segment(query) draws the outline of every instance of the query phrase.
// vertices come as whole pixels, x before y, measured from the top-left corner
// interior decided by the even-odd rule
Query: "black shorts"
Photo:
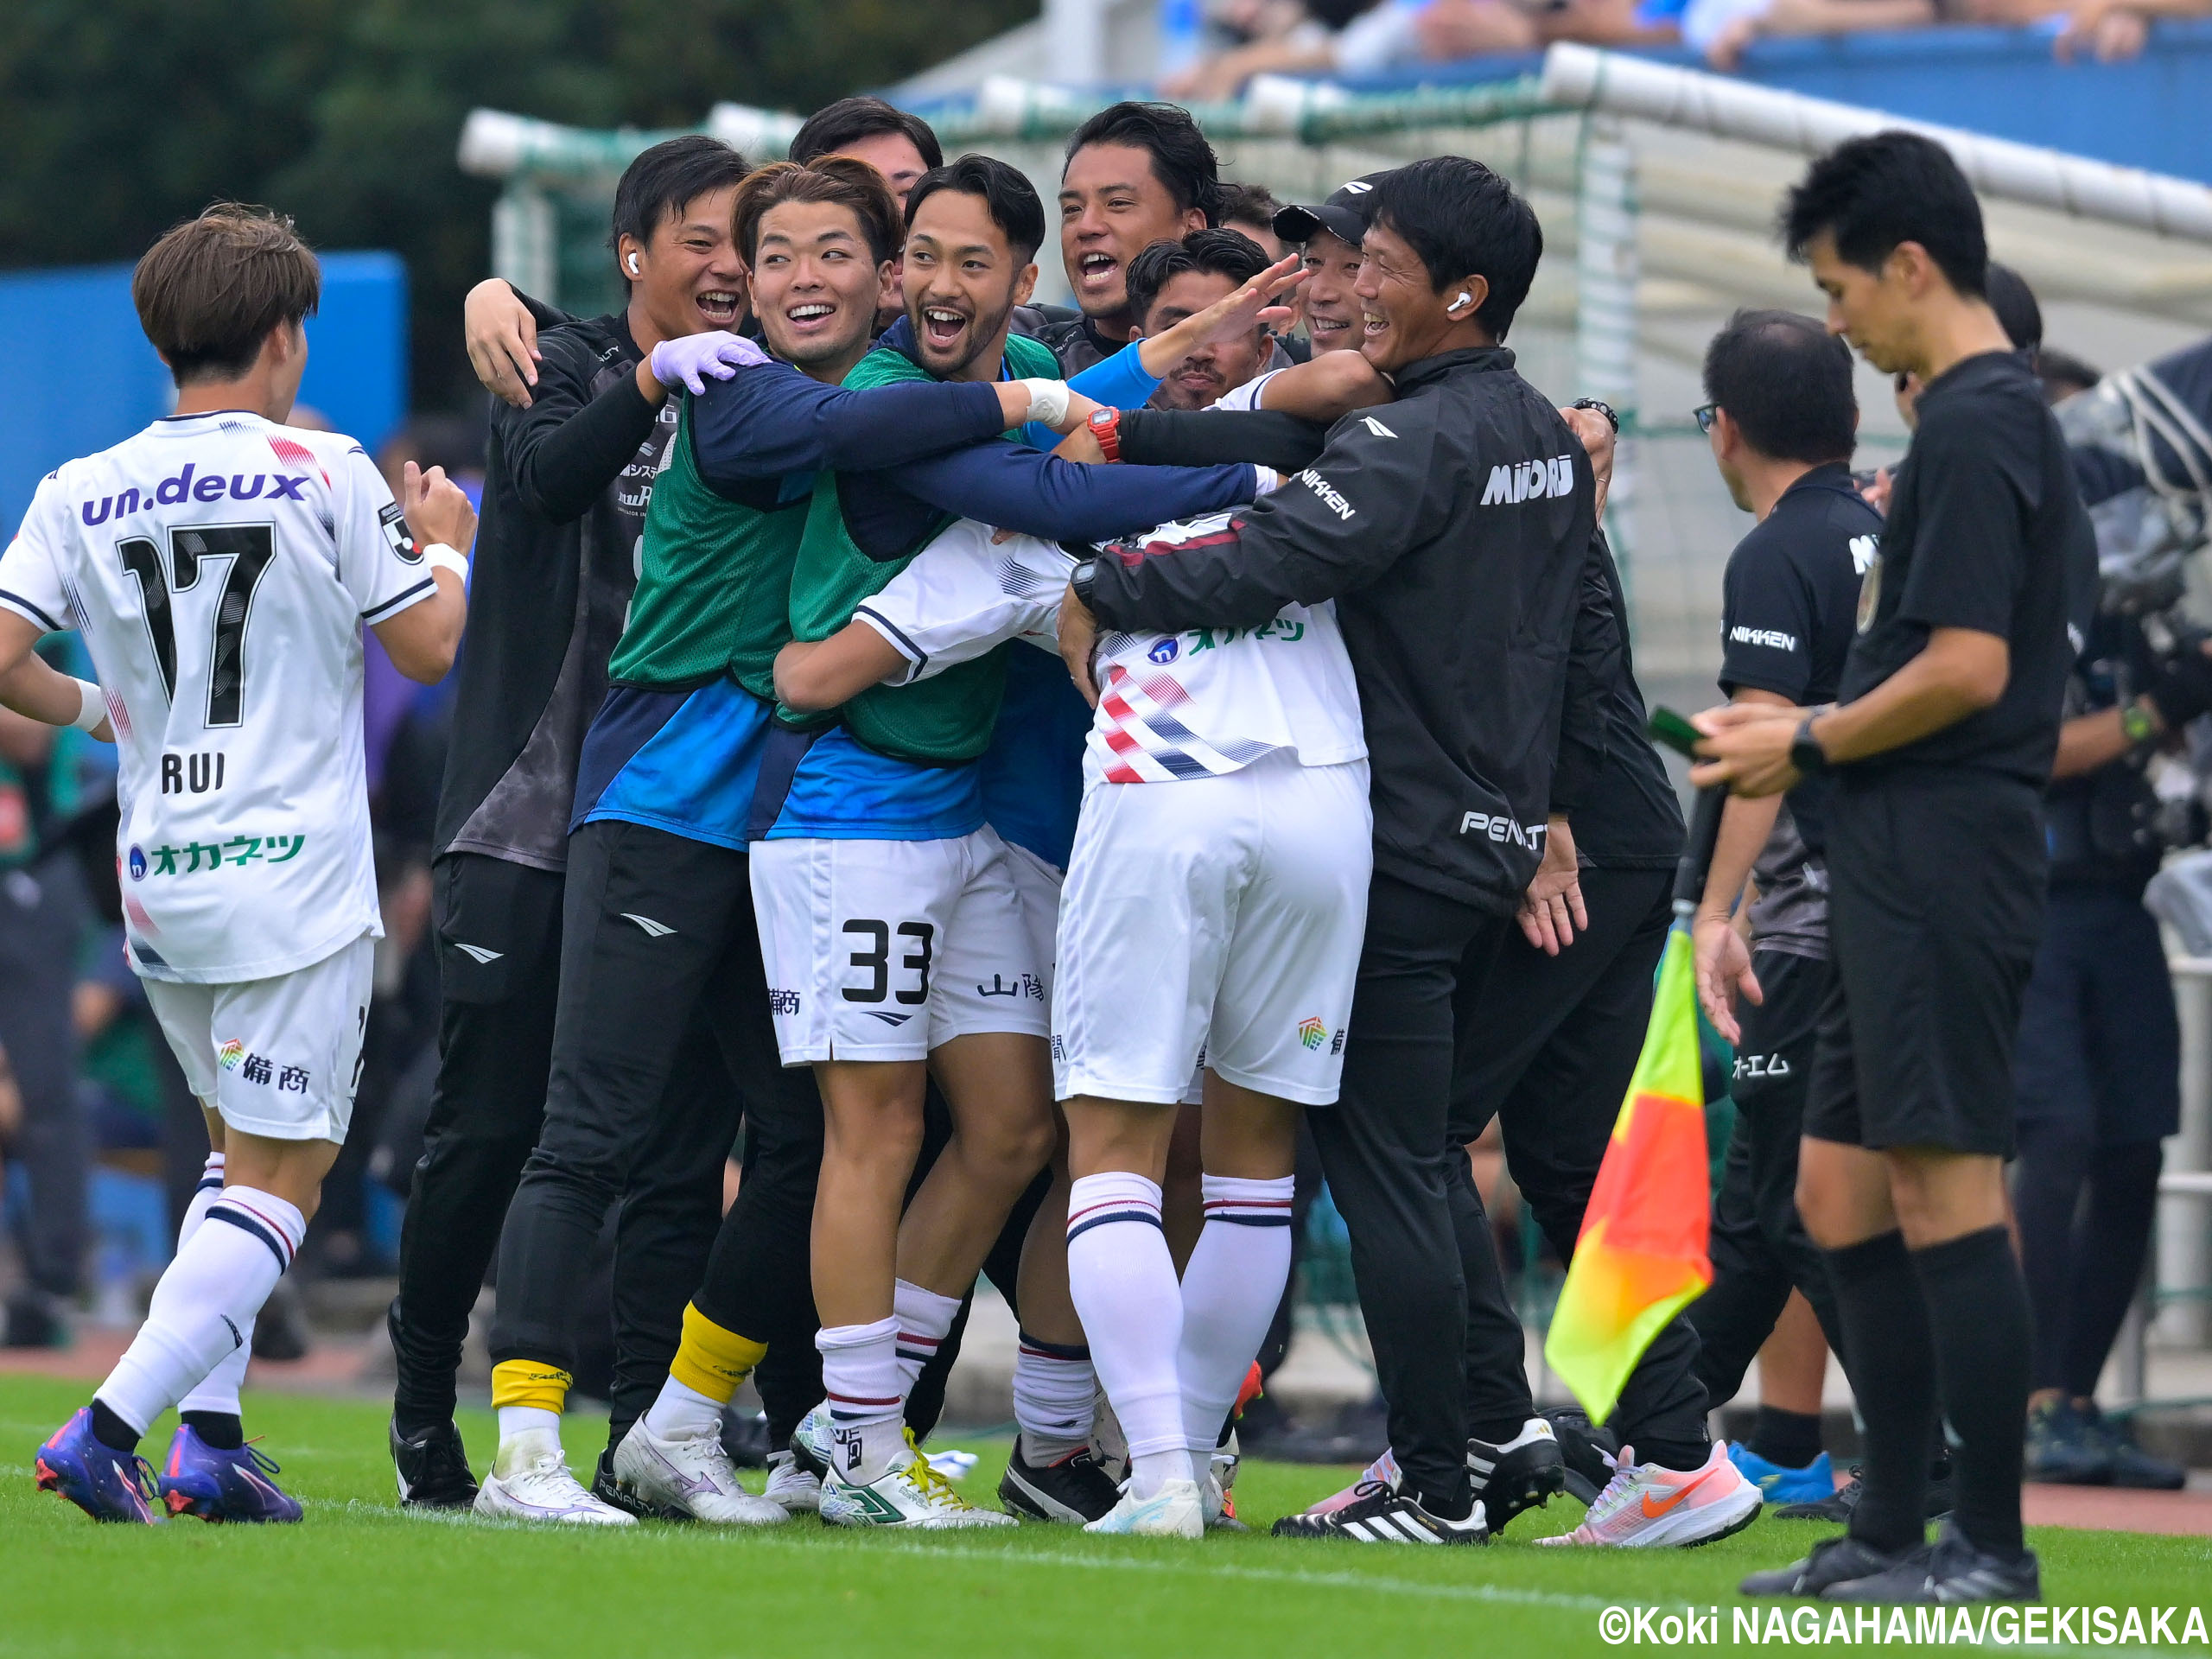
[[[2156,1141],[2178,1131],[2180,1038],[2170,974],[2158,925],[2132,888],[2066,887],[2050,892],[2043,939],[2026,992],[2015,1063],[2018,1115],[2022,1122],[2090,1147],[2120,1147]]]
[[[1846,775],[1833,800],[1828,835],[1831,946],[1837,976],[1822,1012],[1804,1126],[1807,1136],[1874,1149],[1916,1146],[2010,1158],[2016,1144],[2012,1057],[2024,995],[2042,927],[2046,857],[2038,797],[2026,785],[1993,774],[1929,769],[1860,781]]]

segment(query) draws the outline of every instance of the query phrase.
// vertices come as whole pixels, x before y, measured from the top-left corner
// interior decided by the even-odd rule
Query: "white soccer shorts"
[[[276,1140],[345,1141],[353,1112],[374,968],[375,939],[365,935],[315,963],[270,978],[220,985],[142,980],[152,1009],[194,1096],[214,1106],[226,1128]]]
[[[1184,1099],[1198,1058],[1225,1080],[1279,1098],[1319,1106],[1337,1100],[1373,858],[1367,762],[1307,768],[1279,753],[1227,775],[1165,784],[1093,784],[1086,793],[1063,897],[1052,1026],[1057,1095],[1167,1104]]]
[[[917,1061],[953,1038],[985,1032],[1048,1035],[1049,1001],[1005,845],[986,827],[963,837],[925,842],[798,838],[756,842],[750,849],[752,884],[779,1046],[785,1066],[830,1060]]]

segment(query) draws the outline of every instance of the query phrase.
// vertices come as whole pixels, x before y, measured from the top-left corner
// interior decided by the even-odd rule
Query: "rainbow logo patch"
[[[1297,1029],[1303,1046],[1311,1050],[1318,1050],[1327,1037],[1327,1027],[1319,1019],[1310,1016],[1300,1021]]]
[[[240,1065],[245,1057],[245,1051],[242,1043],[234,1039],[220,1044],[217,1051],[217,1058],[221,1067],[227,1071],[234,1071]]]

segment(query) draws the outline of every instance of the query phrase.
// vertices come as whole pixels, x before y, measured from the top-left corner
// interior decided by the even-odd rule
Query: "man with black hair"
[[[1984,294],[1987,258],[1979,201],[1953,158],[1927,137],[1891,130],[1847,141],[1815,161],[1785,200],[1783,235],[1829,299],[1828,322],[1882,371],[1920,376],[1919,424],[1894,485],[1881,545],[1862,580],[1855,638],[1833,708],[1811,713],[1746,702],[1706,713],[1697,783],[1758,798],[1832,770],[1837,781],[1826,813],[1834,987],[1821,1015],[1797,1189],[1806,1229],[1826,1254],[1865,1434],[1864,1488],[1847,1531],[1791,1567],[1746,1579],[1744,1592],[1887,1603],[2037,1598],[2040,1573],[2022,1538],[2019,1489],[2030,1351],[2029,1306],[2008,1233],[2002,1164],[2015,1148],[2012,1050],[2042,919],[2046,856],[2038,797],[2052,769],[2064,684],[2094,600],[2095,543],[2061,433]],[[1938,1407],[1955,1433],[1955,1510],[1932,1549],[1923,1541],[1926,1452]]]
[[[1712,1287],[1686,1312],[1700,1340],[1699,1376],[1713,1406],[1732,1399],[1795,1288],[1809,1302],[1832,1350],[1844,1352],[1828,1272],[1796,1211],[1798,1150],[1818,1017],[1834,977],[1828,953],[1825,805],[1834,782],[1815,777],[1783,797],[1729,801],[1694,929],[1700,999],[1716,1028],[1735,1048],[1735,1127],[1713,1211]],[[1696,412],[1732,499],[1758,521],[1732,554],[1724,580],[1721,690],[1736,702],[1810,709],[1833,701],[1853,636],[1860,574],[1878,549],[1881,519],[1853,489],[1848,471],[1858,423],[1848,350],[1814,319],[1782,311],[1741,311],[1708,345],[1703,377],[1708,404]],[[1825,1501],[1834,1491],[1815,1414],[1786,1411],[1763,1399],[1752,1438],[1731,1452],[1773,1501]]]
[[[472,630],[463,658],[434,845],[435,922],[443,987],[440,1071],[402,1233],[399,1287],[387,1316],[397,1369],[390,1441],[403,1502],[417,1507],[465,1508],[477,1493],[454,1420],[454,1379],[469,1319],[524,1161],[539,1133],[550,1059],[571,798],[582,736],[606,690],[607,658],[624,624],[651,488],[675,428],[677,407],[660,376],[682,383],[683,340],[739,322],[745,278],[728,228],[744,159],[719,140],[685,136],[641,152],[617,184],[609,247],[629,296],[624,311],[547,331],[530,408],[493,402]],[[675,1316],[699,1271],[715,1217],[690,1214],[701,1181],[716,1182],[731,1135],[677,1148],[642,1173],[622,1219],[616,1314],[628,1415],[673,1350]],[[730,1081],[709,1047],[681,1070],[682,1086],[702,1101],[728,1099]]]
[[[1569,652],[1595,517],[1591,464],[1565,421],[1516,374],[1501,342],[1531,283],[1543,245],[1535,216],[1503,179],[1471,160],[1441,156],[1399,168],[1377,188],[1359,283],[1369,362],[1396,380],[1399,400],[1376,413],[1338,422],[1319,460],[1204,543],[1081,565],[1060,613],[1063,653],[1085,674],[1096,631],[1262,626],[1287,605],[1333,599],[1358,683],[1372,772],[1376,867],[1338,1104],[1308,1114],[1335,1198],[1351,1228],[1354,1264],[1404,1478],[1323,1517],[1285,1517],[1286,1531],[1370,1541],[1465,1541],[1483,1534],[1470,1489],[1460,1395],[1465,1294],[1446,1190],[1454,988],[1485,971],[1544,855]],[[1281,417],[1208,414],[1211,425]],[[1118,421],[1103,420],[1109,454],[1119,446]]]
[[[1264,251],[1240,232],[1222,228],[1192,232],[1179,242],[1154,244],[1131,263],[1126,279],[1132,315],[1140,322],[1139,338],[1160,336],[1177,324],[1207,309],[1265,271],[1271,262]],[[1292,363],[1267,327],[1255,323],[1243,338],[1210,340],[1165,368],[1160,385],[1149,400],[1154,407],[1186,410],[1215,407],[1226,397],[1244,394],[1232,407],[1256,407],[1257,387],[1246,393],[1256,377]]]
[[[1231,182],[1222,185],[1217,220],[1221,228],[1237,231],[1250,238],[1273,262],[1291,251],[1274,230],[1274,220],[1283,206],[1265,186],[1253,183]]]
[[[928,122],[877,97],[861,94],[836,100],[815,111],[794,135],[788,150],[789,160],[804,163],[833,154],[849,156],[872,164],[883,176],[900,212],[904,213],[912,187],[925,172],[944,166],[941,143]]]

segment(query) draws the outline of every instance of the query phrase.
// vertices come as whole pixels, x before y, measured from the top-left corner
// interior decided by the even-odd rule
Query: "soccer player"
[[[443,474],[407,468],[404,508],[352,439],[286,429],[307,359],[304,321],[319,301],[320,265],[285,219],[224,203],[165,234],[137,264],[132,290],[144,330],[176,380],[177,412],[117,447],[50,474],[0,565],[0,676],[17,671],[39,634],[68,626],[83,632],[103,683],[97,689],[46,674],[10,683],[17,710],[56,724],[110,721],[121,743],[118,845],[129,958],[207,1120],[220,1189],[201,1188],[137,1337],[90,1402],[37,1452],[36,1479],[99,1520],[149,1523],[172,1513],[220,1521],[297,1521],[301,1507],[271,1484],[275,1465],[240,1440],[236,1393],[257,1312],[291,1261],[348,1126],[379,924],[376,903],[361,735],[361,625],[365,622],[408,677],[433,683],[450,668],[466,615],[464,549],[474,540],[474,510]],[[187,1411],[158,1474],[136,1452],[159,1414],[181,1401]]]
[[[1271,262],[1259,245],[1236,230],[1212,229],[1190,232],[1178,241],[1153,244],[1132,261],[1126,280],[1133,314],[1140,321],[1139,340],[1147,333],[1158,334],[1213,305],[1268,269]],[[1166,368],[1160,385],[1150,400],[1155,407],[1192,410],[1211,407],[1235,394],[1232,407],[1249,407],[1257,388],[1248,391],[1256,376],[1291,365],[1292,361],[1264,325],[1256,323],[1239,338],[1211,340]]]
[[[1700,716],[1711,760],[1692,776],[1759,798],[1834,768],[1827,839],[1834,989],[1821,1014],[1801,1153],[1798,1198],[1807,1230],[1826,1254],[1865,1434],[1864,1489],[1845,1535],[1821,1541],[1804,1561],[1745,1580],[1744,1592],[1887,1603],[2036,1598],[2040,1573],[2021,1534],[2020,1483],[2030,1339],[2028,1305],[2007,1229],[2002,1163],[2014,1147],[2012,1051],[2040,927],[2046,858],[2038,796],[2053,765],[2064,683],[2095,594],[2095,543],[2059,429],[1983,294],[1986,255],[1979,204],[1955,161],[1930,138],[1893,130],[1848,141],[1816,160],[1785,201],[1785,238],[1829,299],[1828,322],[1882,372],[1919,376],[1918,428],[1893,484],[1880,550],[1861,581],[1856,635],[1832,710],[1735,704]],[[1932,1549],[1923,1541],[1926,1450],[1938,1405],[1955,1435],[1955,1509]]]
[[[648,148],[622,174],[613,200],[613,255],[628,295],[622,311],[546,331],[529,409],[494,403],[480,550],[474,562],[471,647],[462,664],[435,848],[442,994],[440,1074],[402,1232],[399,1288],[388,1317],[397,1370],[390,1441],[404,1503],[465,1509],[478,1491],[454,1423],[454,1370],[505,1212],[543,1113],[556,1006],[569,809],[583,732],[606,693],[607,658],[624,625],[652,478],[665,458],[679,411],[661,376],[681,388],[684,360],[740,344],[721,331],[741,321],[744,276],[730,233],[731,206],[745,162],[718,140],[690,135]],[[697,1092],[696,1146],[670,1145],[625,1207],[619,1262],[618,1396],[610,1440],[620,1436],[658,1382],[677,1342],[676,1317],[699,1276],[719,1216],[720,1173],[736,1107],[727,1069],[703,1025],[690,1034],[678,1081]]]
[[[944,165],[943,149],[928,122],[877,97],[861,95],[837,99],[817,111],[804,123],[788,147],[789,160],[808,163],[830,155],[842,155],[869,163],[883,176],[899,213],[904,215],[910,190],[925,172]]]

